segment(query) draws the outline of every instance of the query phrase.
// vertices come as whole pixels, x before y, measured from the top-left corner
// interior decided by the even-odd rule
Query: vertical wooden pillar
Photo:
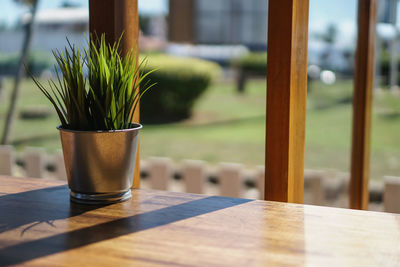
[[[138,51],[139,28],[138,5],[137,0],[89,0],[89,27],[90,33],[95,33],[99,36],[105,32],[106,41],[112,43],[120,38],[121,34],[124,33],[121,43],[122,53],[127,53],[131,48],[134,51]],[[140,185],[140,172],[139,165],[140,161],[139,152],[139,147],[136,162],[133,187],[137,189]],[[139,109],[137,109],[134,115],[134,121],[139,123]]]
[[[351,177],[350,186],[350,208],[357,209],[368,209],[369,193],[368,186],[369,172],[370,140],[372,98],[374,71],[375,33],[377,5],[377,0],[358,0],[358,32],[356,56],[355,63],[354,86],[353,109],[353,124],[352,147]]]
[[[195,40],[195,14],[195,0],[169,0],[169,6],[168,29],[168,39],[173,42],[184,43],[193,43]]]
[[[268,57],[267,80],[266,144],[265,199],[269,200],[299,203],[303,203],[304,177],[305,118],[306,112],[307,78],[308,32],[308,22],[309,0],[281,0],[279,1],[269,1],[268,30]]]

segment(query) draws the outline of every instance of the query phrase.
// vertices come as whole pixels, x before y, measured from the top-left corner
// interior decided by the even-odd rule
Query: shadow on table
[[[102,206],[87,206],[74,204],[69,201],[68,187],[65,185],[53,187],[0,196],[0,233],[14,229],[24,225],[33,224],[25,228],[21,233],[21,235],[38,224],[42,223],[46,223],[51,225],[53,221],[73,217],[98,208]]]
[[[0,266],[4,266],[21,263],[26,261],[77,248],[98,242],[141,231],[165,225],[182,220],[223,209],[242,204],[252,201],[252,200],[221,197],[213,196],[176,205],[104,223],[81,229],[15,245],[0,250]],[[22,213],[17,225],[22,225],[37,220],[46,221],[65,218],[72,216],[76,216],[79,212],[83,213],[88,207],[82,207],[82,210],[75,211],[71,215],[69,200],[65,198],[63,201],[58,200],[53,204],[51,196],[57,195],[57,190],[62,196],[67,194],[63,191],[67,189],[63,186],[45,189],[38,198],[47,198],[48,203],[47,207],[42,207],[43,214],[35,217],[36,210],[32,209],[28,214],[27,219],[23,219],[24,215]],[[36,206],[35,202],[25,205],[14,205],[14,207],[22,209],[21,213],[29,209],[32,205]],[[15,222],[9,221],[9,227],[17,227]],[[41,200],[37,208],[47,203]],[[0,208],[1,214],[5,205],[3,203]],[[0,202],[3,202],[5,197],[1,197]],[[11,204],[11,195],[8,201]],[[4,219],[1,219],[1,223],[4,223]]]

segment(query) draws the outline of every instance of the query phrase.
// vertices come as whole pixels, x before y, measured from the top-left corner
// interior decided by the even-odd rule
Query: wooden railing
[[[141,177],[144,188],[163,190],[179,191],[191,193],[218,195],[230,197],[238,197],[262,199],[264,187],[264,167],[260,166],[250,169],[244,167],[243,165],[235,163],[222,163],[215,165],[210,165],[203,161],[197,160],[184,160],[178,163],[173,162],[170,158],[151,157],[140,162],[141,172]],[[12,146],[0,146],[0,175],[20,176],[66,180],[66,176],[63,157],[61,152],[50,154],[45,153],[43,149],[37,148],[27,148],[22,152],[17,153]],[[309,199],[308,203],[321,205],[324,204],[323,197],[323,181],[327,177],[321,172],[307,171],[307,188],[309,192]]]
[[[177,163],[168,158],[151,157],[140,162],[142,186],[144,188],[182,192],[259,199],[263,199],[264,181],[264,167],[260,166],[252,168],[247,168],[241,164],[233,163],[223,163],[212,165],[200,160],[184,160]],[[17,153],[11,146],[0,146],[0,175],[33,177],[66,180],[66,175],[62,153],[48,154],[39,148],[27,148],[22,152]],[[304,202],[308,204],[346,207],[345,201],[349,184],[350,174],[324,171],[305,170],[304,177]],[[385,177],[384,185],[377,183],[370,193],[376,203],[374,209],[400,213],[400,177]],[[382,207],[382,197],[384,200]]]
[[[307,86],[307,72],[308,22],[309,0],[269,0],[268,29],[267,111],[266,132],[266,148],[265,199],[301,203],[303,200],[304,176],[305,119]],[[371,94],[373,75],[374,41],[377,0],[358,0],[358,31],[357,52],[355,70],[355,84],[351,173],[350,208],[366,209],[368,204],[368,188]],[[125,50],[131,48],[136,49],[138,37],[138,17],[137,0],[89,0],[90,26],[90,32],[105,33],[108,41],[112,42],[118,39],[121,32],[126,32],[122,41]],[[139,179],[135,179],[135,187],[139,186]],[[135,173],[138,178],[139,169]]]
[[[266,199],[294,202],[301,202],[302,198],[304,159],[306,91],[307,77],[306,73],[307,59],[308,19],[309,0],[283,0],[281,1],[269,1],[268,40],[267,102],[266,175]],[[358,0],[358,30],[355,67],[352,156],[351,168],[350,207],[357,209],[367,209],[368,204],[369,151],[372,91],[374,71],[374,50],[377,0]]]

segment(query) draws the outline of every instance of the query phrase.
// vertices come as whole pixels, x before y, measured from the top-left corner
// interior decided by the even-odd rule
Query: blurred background
[[[241,187],[237,196],[258,198],[260,183],[257,177],[262,177],[265,153],[266,68],[268,0],[139,0],[140,26],[140,52],[147,57],[149,67],[157,66],[161,69],[151,77],[158,85],[142,99],[141,115],[144,128],[141,134],[141,150],[143,186],[150,186],[151,163],[169,165],[167,173],[172,179],[161,189],[184,190],[180,183],[182,176],[181,161],[187,159],[192,159],[202,166],[207,186],[203,193],[218,193],[216,186],[221,183],[221,170],[236,171]],[[25,50],[29,67],[33,74],[44,80],[54,78],[55,72],[51,50],[65,48],[67,37],[73,43],[83,47],[88,33],[88,0],[3,0],[0,12],[0,139],[8,133],[7,141],[15,152],[16,164],[13,168],[13,175],[21,176],[26,174],[25,156],[30,151],[42,151],[48,155],[41,164],[46,167],[43,176],[53,177],[55,168],[48,158],[60,153],[59,137],[55,128],[58,124],[55,112],[30,79],[23,76],[19,85],[20,91],[16,98],[14,122],[9,128],[6,118],[10,111],[11,96],[15,87],[19,61]],[[356,42],[357,0],[310,0],[307,124],[306,133],[306,203],[346,207],[350,164],[354,55]],[[399,33],[400,25],[398,0],[378,0],[378,13],[376,49],[376,70],[374,92],[371,157],[371,209],[383,210],[384,181],[400,175],[400,146]]]

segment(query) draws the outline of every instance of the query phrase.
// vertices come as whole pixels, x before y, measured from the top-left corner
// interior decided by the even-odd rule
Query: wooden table
[[[25,264],[31,266],[166,266],[248,266],[287,265],[342,266],[400,266],[400,216],[393,214],[250,200],[148,190],[135,190],[131,201],[107,206],[86,206],[69,203],[68,187],[63,182],[7,177],[0,177],[0,266],[15,264]]]

